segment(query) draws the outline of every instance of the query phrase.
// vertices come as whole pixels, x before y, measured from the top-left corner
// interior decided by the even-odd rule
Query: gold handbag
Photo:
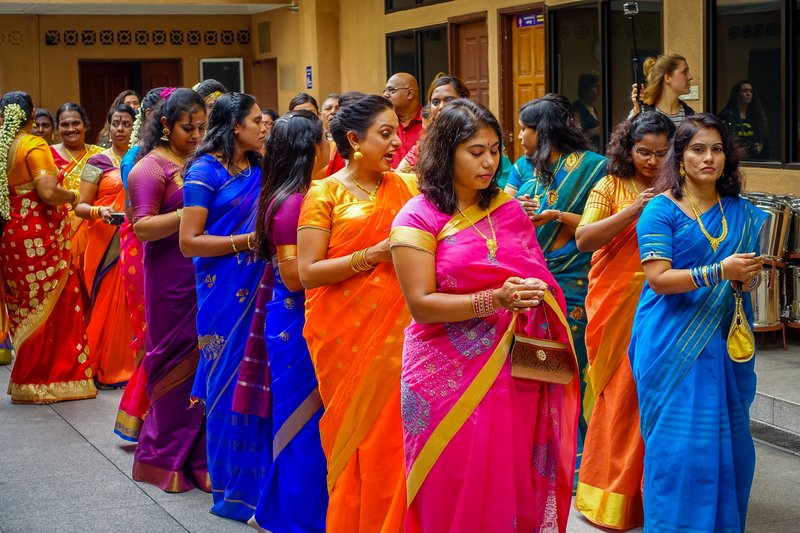
[[[564,385],[569,384],[575,373],[575,360],[569,349],[568,343],[534,337],[515,332],[515,340],[511,352],[511,373],[514,378]],[[563,323],[567,323],[559,306],[551,307],[543,301],[541,305],[545,305],[544,314],[547,321],[547,308],[553,308]],[[548,322],[547,333],[550,334],[551,329]]]
[[[729,356],[735,362],[743,363],[752,359],[755,353],[755,339],[753,333],[750,328],[743,307],[742,298],[741,283],[737,282],[732,282],[735,293],[735,308],[734,315],[728,335],[727,344]]]

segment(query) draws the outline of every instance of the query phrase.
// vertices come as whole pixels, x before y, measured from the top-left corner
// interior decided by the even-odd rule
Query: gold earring
[[[38,127],[37,123],[33,122],[32,127],[34,128],[38,128]]]
[[[353,154],[353,159],[357,161],[363,157],[363,155],[360,151],[360,146],[356,143],[353,148],[354,148],[355,152]]]
[[[680,175],[685,178],[686,176],[685,168],[684,167],[683,163],[681,163],[680,166]]]
[[[315,157],[314,163],[317,163],[318,159],[318,157],[316,154]]]
[[[55,137],[54,133],[51,133],[51,141],[55,139]]]
[[[169,141],[169,137],[170,131],[168,128],[164,127],[162,131],[163,134],[160,140],[167,142]]]

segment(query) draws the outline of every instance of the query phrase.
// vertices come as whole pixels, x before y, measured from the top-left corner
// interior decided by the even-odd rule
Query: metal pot
[[[786,308],[788,312],[788,320],[795,323],[800,323],[800,264],[791,264],[787,267],[786,274]]]
[[[800,254],[800,199],[796,198],[790,202],[792,217],[790,222],[790,226],[788,234],[787,247],[787,252],[791,254]]]
[[[762,227],[760,238],[761,252],[765,259],[776,261],[782,260],[784,256],[788,237],[788,232],[791,215],[791,208],[786,202],[768,194],[755,192],[742,195],[754,205],[766,212],[769,216]]]
[[[761,270],[761,284],[752,294],[752,298],[754,317],[754,327],[760,327],[773,326],[780,323],[780,282],[783,274],[782,269],[776,269],[773,271],[772,267],[768,267]],[[775,272],[775,281],[771,280]]]

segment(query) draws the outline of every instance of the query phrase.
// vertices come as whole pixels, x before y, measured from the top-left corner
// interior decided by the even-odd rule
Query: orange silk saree
[[[304,335],[313,361],[325,410],[320,423],[322,446],[328,462],[328,488],[330,496],[327,518],[327,532],[348,533],[355,531],[396,532],[402,531],[406,509],[405,473],[400,396],[400,380],[404,330],[411,320],[392,263],[381,263],[375,269],[358,274],[343,282],[307,291]],[[418,192],[412,179],[387,172],[374,203],[357,199],[336,179],[331,177],[313,182],[303,203],[299,223],[300,228],[312,228],[331,232],[327,258],[345,257],[360,249],[375,245],[388,238],[393,219],[405,203]]]
[[[638,398],[628,353],[634,317],[645,280],[639,252],[636,229],[637,219],[611,241],[593,255],[586,306],[588,321],[585,337],[589,364],[588,374],[595,396],[585,443],[574,507],[594,523],[612,529],[628,529],[643,525],[641,489],[643,472],[644,445],[639,428]],[[617,177],[609,176],[599,182],[590,195],[581,225],[600,220],[617,213],[635,201],[636,196]]]
[[[124,280],[120,272],[120,228],[96,219],[86,221],[87,233],[87,243],[83,261],[84,276],[92,303],[92,313],[87,332],[92,352],[91,360],[97,382],[109,386],[123,386],[130,378],[133,372],[135,355],[130,347],[133,332],[130,321]],[[101,154],[90,159],[83,171],[81,179],[98,186],[93,206],[112,207],[113,212],[124,211],[124,192],[119,169],[114,166],[107,156]]]

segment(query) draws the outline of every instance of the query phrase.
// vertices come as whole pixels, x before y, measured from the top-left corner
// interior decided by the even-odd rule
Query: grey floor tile
[[[121,500],[117,509],[92,510],[78,513],[63,513],[56,515],[40,516],[11,520],[3,522],[2,526],[4,533],[29,533],[35,531],[45,531],[49,533],[106,533],[110,532],[119,533],[182,533],[187,530],[182,527],[168,514],[155,504],[141,505],[131,505]]]

